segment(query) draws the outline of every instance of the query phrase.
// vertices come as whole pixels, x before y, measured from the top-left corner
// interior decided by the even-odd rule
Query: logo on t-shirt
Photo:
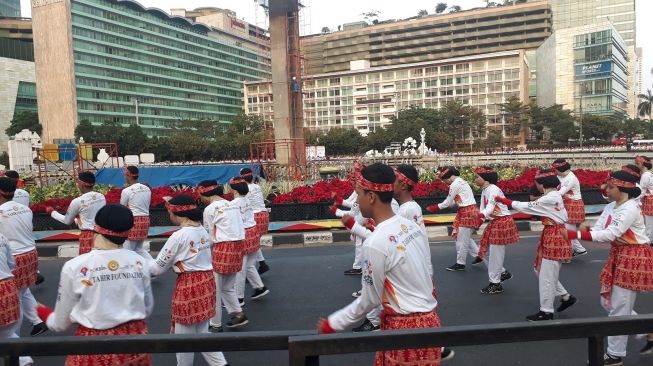
[[[112,260],[108,262],[107,266],[109,270],[114,271],[118,270],[120,266],[118,261],[114,260]]]

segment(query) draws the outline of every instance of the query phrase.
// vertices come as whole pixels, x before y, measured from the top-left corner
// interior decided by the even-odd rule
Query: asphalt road
[[[313,329],[318,317],[327,315],[352,301],[351,293],[360,287],[360,278],[356,276],[343,276],[342,271],[350,267],[353,259],[353,245],[333,245],[326,247],[270,249],[264,252],[272,270],[262,277],[271,294],[257,301],[248,301],[245,310],[251,322],[236,332],[260,330],[298,330]],[[435,279],[438,287],[439,301],[438,311],[444,326],[499,323],[522,321],[526,315],[536,312],[539,308],[537,281],[532,269],[536,240],[535,233],[523,233],[521,244],[507,248],[506,267],[515,277],[504,284],[504,294],[484,295],[479,290],[488,283],[486,267],[481,266],[454,273],[448,272],[444,269],[455,262],[455,249],[452,241],[431,243]],[[586,340],[562,340],[558,341],[519,343],[455,348],[456,357],[445,365],[527,365],[531,366],[570,365],[586,365]],[[599,287],[598,276],[608,253],[607,246],[588,244],[589,254],[576,259],[573,263],[564,265],[561,271],[561,281],[570,292],[579,298],[579,303],[555,317],[561,319],[607,316],[599,304]],[[148,321],[150,333],[167,333],[169,329],[169,311],[174,275],[170,273],[155,280],[153,286],[156,301],[154,313]],[[32,289],[37,301],[54,306],[59,273],[64,260],[44,259],[40,263],[41,273],[46,276],[46,283]],[[287,352],[226,353],[226,357],[232,366],[247,365],[263,365],[276,366],[287,365]],[[322,357],[320,365],[372,365],[373,353]],[[653,356],[640,356],[638,352],[644,341],[631,336],[625,365],[653,365]],[[653,307],[653,296],[643,293],[637,300],[636,310],[640,313],[650,312]],[[174,354],[155,355],[155,365],[176,365]],[[36,365],[63,365],[63,357],[35,358]],[[201,356],[196,354],[195,365],[206,365]],[[30,327],[24,325],[22,332],[28,336]],[[56,335],[49,332],[40,337],[50,337]]]

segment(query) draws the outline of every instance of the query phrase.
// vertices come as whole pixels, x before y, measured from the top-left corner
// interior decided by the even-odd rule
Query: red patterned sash
[[[601,296],[609,302],[613,285],[635,291],[653,291],[653,248],[647,244],[631,244],[629,245],[613,242],[611,248],[608,259],[600,275],[601,291]]]
[[[516,224],[511,216],[499,216],[490,221],[487,225],[480,240],[479,256],[484,258],[488,251],[490,245],[507,245],[519,243],[519,233]]]
[[[80,232],[79,241],[79,255],[87,253],[91,251],[93,247],[94,231],[88,230],[84,230]]]
[[[431,347],[433,348],[410,349],[383,351],[376,353],[374,366],[405,366],[409,365],[430,366],[440,366],[441,347]],[[388,330],[427,328],[436,328],[440,327],[440,319],[435,311],[424,313],[416,313],[404,315],[394,313],[391,308],[386,308],[382,311],[381,318],[381,330]]]
[[[13,277],[10,277],[0,281],[0,328],[14,323],[20,319],[20,308],[18,294],[18,290]]]
[[[38,255],[36,249],[25,253],[14,256],[15,264],[15,268],[12,272],[16,286],[19,290],[25,288],[29,287],[35,284],[37,279],[38,265]]]
[[[71,355],[66,358],[65,366],[151,366],[151,354],[102,354],[100,355]],[[134,320],[110,329],[104,330],[98,330],[84,327],[80,325],[76,331],[75,336],[108,336],[131,335],[144,335],[148,334],[146,323],[142,320]]]
[[[215,315],[216,307],[216,286],[212,270],[180,273],[177,278],[173,295],[171,311],[173,323],[188,324],[196,324],[207,320]]]
[[[545,225],[540,238],[536,252],[536,257],[534,263],[535,269],[539,272],[543,258],[556,261],[565,261],[570,259],[572,255],[572,248],[571,243],[568,239],[564,224],[546,224],[552,222],[543,220]]]
[[[129,232],[128,240],[140,241],[147,240],[148,236],[150,224],[150,216],[134,216],[134,225]]]

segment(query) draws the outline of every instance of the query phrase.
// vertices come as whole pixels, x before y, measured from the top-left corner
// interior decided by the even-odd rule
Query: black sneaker
[[[260,298],[268,294],[269,292],[269,291],[265,286],[261,288],[255,289],[251,297],[252,300],[255,300]]]
[[[570,295],[568,300],[562,300],[560,304],[556,310],[557,312],[561,312],[565,310],[573,305],[577,302],[577,298],[576,298],[572,295]]]
[[[442,361],[451,359],[454,357],[455,353],[452,349],[446,347],[442,347],[441,354],[441,359]]]
[[[574,251],[572,254],[573,258],[574,257],[580,256],[588,254],[587,250],[583,250],[585,251]]]
[[[45,322],[41,322],[33,326],[33,327],[30,333],[30,336],[37,336],[44,333],[49,330]]]
[[[239,306],[241,307],[245,306],[245,303],[244,298],[238,298]]]
[[[234,328],[239,327],[245,325],[249,322],[244,312],[240,312],[234,316],[227,322],[226,327],[229,328]]]
[[[35,285],[39,285],[45,281],[45,278],[39,273],[37,273],[37,278],[35,284]]]
[[[506,281],[512,278],[513,278],[513,276],[510,272],[506,271],[505,271],[501,273],[500,280],[502,282]]]
[[[553,318],[553,313],[549,313],[541,311],[538,311],[540,312],[527,316],[526,319],[528,321],[537,321],[552,320]]]
[[[645,346],[640,350],[640,354],[644,355],[649,354],[653,352],[653,340],[647,340],[647,342]]]
[[[479,291],[484,294],[489,294],[502,293],[503,289],[501,283],[490,283],[489,285]]]
[[[223,331],[223,327],[221,326],[214,325],[209,323],[209,331],[213,333],[222,333]]]
[[[463,264],[459,264],[457,263],[451,266],[446,268],[447,271],[464,271],[466,266]]]
[[[623,365],[623,361],[621,357],[619,357],[613,356],[607,353],[604,356],[604,360],[603,365],[606,366],[618,366]]]
[[[355,269],[354,268],[344,271],[344,275],[361,275],[362,273],[362,269]]]
[[[483,262],[484,261],[482,257],[478,256],[477,256],[472,263],[472,265],[477,265]]]
[[[376,331],[380,330],[380,326],[375,326],[367,319],[365,319],[363,323],[359,326],[352,329],[353,332],[361,332]]]
[[[259,264],[258,271],[259,275],[263,274],[269,271],[270,269],[269,265],[264,262],[266,261],[260,261]]]

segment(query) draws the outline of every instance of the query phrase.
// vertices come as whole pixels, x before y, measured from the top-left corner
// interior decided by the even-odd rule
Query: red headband
[[[0,195],[5,196],[10,196],[14,194],[16,192],[8,192],[1,190],[0,191]]]
[[[618,187],[627,188],[632,188],[636,187],[636,184],[633,182],[628,182],[615,178],[611,178],[609,179],[608,179],[607,183]]]
[[[198,207],[194,204],[188,205],[177,205],[171,204],[168,202],[166,202],[165,205],[168,211],[172,213],[177,213],[181,212],[190,211],[197,208]]]
[[[126,167],[122,170],[124,170],[124,174],[127,176],[132,177],[136,177],[139,175],[134,174],[129,171],[127,167]]]
[[[107,229],[101,227],[96,224],[94,227],[94,231],[99,234],[120,237],[128,237],[129,231],[130,230],[119,232],[118,232]]]
[[[552,168],[556,169],[567,165],[569,163],[565,161],[566,162],[554,163],[552,164]]]
[[[489,174],[496,173],[496,171],[491,169],[487,169],[484,167],[478,167],[475,169],[475,173],[478,174]]]
[[[242,178],[231,178],[229,181],[230,186],[231,184],[246,183]]]
[[[77,179],[77,182],[84,186],[89,187],[87,188],[91,188],[96,184],[92,183],[85,182],[79,179]]]
[[[394,192],[394,183],[385,184],[375,183],[370,181],[366,179],[360,174],[358,176],[357,187],[361,189],[366,191],[383,192]]]
[[[537,179],[541,178],[557,176],[557,175],[554,171],[548,172],[544,172],[538,171],[538,172],[535,177],[535,179]]]
[[[632,175],[638,177],[636,178],[640,178],[640,174],[635,171],[627,166],[622,166],[621,170]]]
[[[651,162],[650,159],[644,156],[639,155],[635,157],[635,161],[637,162],[644,163],[649,163]]]
[[[220,186],[216,185],[212,185],[210,186],[205,186],[207,187],[202,186],[198,186],[196,189],[197,192],[201,194],[217,189]]]
[[[409,178],[398,170],[396,168],[395,170],[395,175],[397,179],[409,186],[413,186],[413,187],[417,185],[417,182],[416,182]]]
[[[449,171],[448,167],[447,169],[446,169],[438,174],[438,178],[441,179],[442,179],[444,175],[446,175]]]

